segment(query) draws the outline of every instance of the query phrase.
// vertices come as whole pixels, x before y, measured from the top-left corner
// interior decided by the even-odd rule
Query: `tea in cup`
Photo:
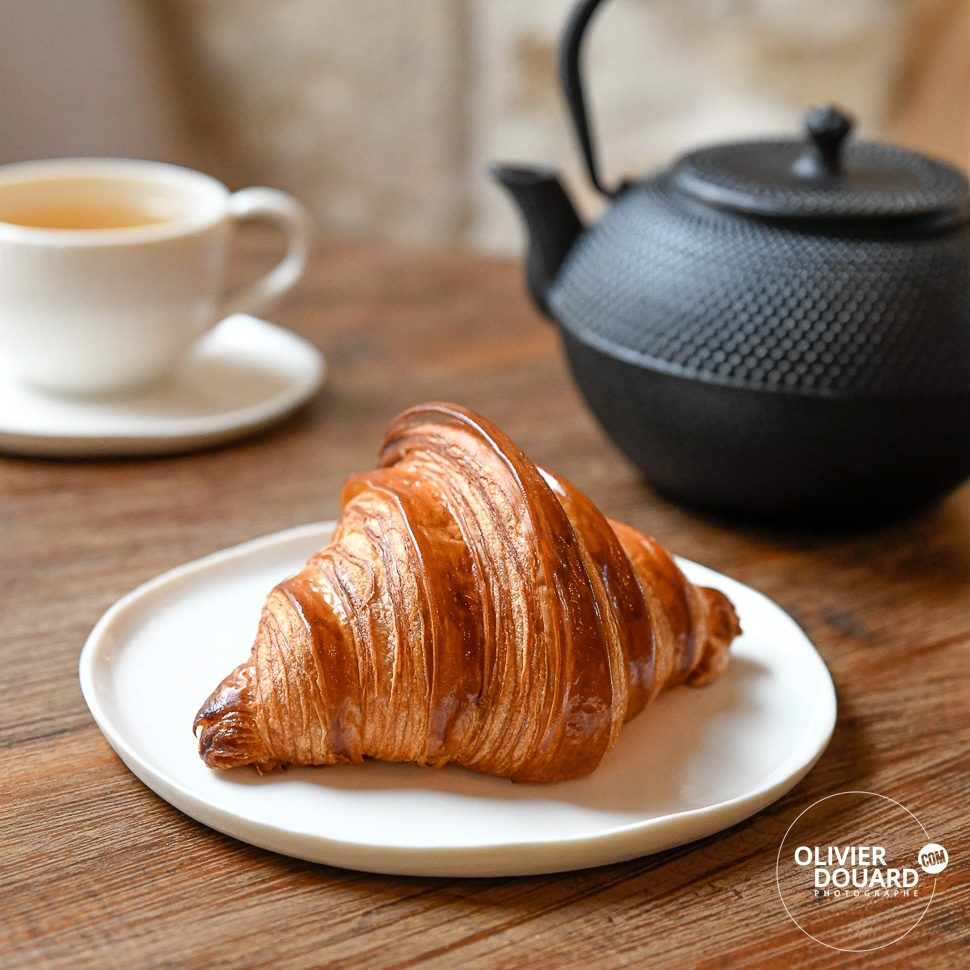
[[[292,287],[304,271],[311,221],[302,206],[291,196],[270,188],[249,188],[233,193],[219,181],[200,172],[161,163],[117,159],[64,159],[0,166],[0,369],[38,388],[65,393],[98,393],[120,391],[151,383],[172,373],[202,333],[232,312],[262,313]],[[240,222],[258,219],[277,225],[287,238],[287,253],[272,270],[234,295],[224,295],[231,237]]]

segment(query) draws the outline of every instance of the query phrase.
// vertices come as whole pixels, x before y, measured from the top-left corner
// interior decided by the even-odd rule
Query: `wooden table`
[[[569,380],[554,332],[529,308],[515,266],[462,254],[332,246],[318,251],[307,279],[277,317],[324,349],[333,370],[329,386],[302,415],[270,433],[230,448],[165,459],[76,462],[0,458],[0,853],[0,965],[5,967],[306,966],[347,967],[598,967],[843,963],[849,957],[813,943],[788,919],[776,894],[774,872],[778,844],[793,818],[817,798],[858,788],[889,795],[906,805],[950,851],[952,863],[923,922],[902,941],[864,957],[867,966],[970,964],[967,933],[968,794],[967,665],[970,642],[970,486],[920,517],[875,532],[817,536],[738,528],[692,514],[655,496],[594,424]],[[432,397],[462,401],[495,420],[536,459],[564,473],[610,514],[650,531],[673,549],[765,591],[800,622],[830,666],[839,694],[839,720],[832,743],[815,769],[779,803],[717,836],[637,861],[572,874],[508,879],[388,878],[303,863],[242,844],[191,821],[149,791],[118,760],[87,713],[75,676],[79,649],[102,611],[133,586],[172,566],[243,540],[337,513],[340,482],[349,472],[370,466],[383,427],[400,408]],[[260,242],[243,252],[253,269],[266,255]]]

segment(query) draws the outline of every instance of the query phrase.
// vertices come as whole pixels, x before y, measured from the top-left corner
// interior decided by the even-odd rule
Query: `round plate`
[[[181,452],[219,444],[253,433],[282,419],[312,397],[324,382],[326,367],[322,355],[313,345],[290,331],[243,313],[228,317],[198,340],[184,363],[168,381],[137,391],[101,397],[57,396],[26,387],[0,371],[0,450],[27,455],[93,457]]]
[[[129,768],[150,788],[191,817],[246,842],[307,860],[375,872],[418,875],[487,876],[556,872],[625,860],[697,839],[731,826],[776,800],[805,774],[824,750],[835,724],[836,703],[832,681],[816,650],[789,616],[758,592],[692,562],[679,562],[690,580],[722,589],[736,605],[745,632],[735,643],[729,671],[709,688],[677,688],[661,696],[623,729],[619,742],[590,777],[556,784],[517,784],[450,766],[439,770],[369,761],[365,765],[298,769],[261,776],[248,768],[214,772],[201,762],[192,728],[195,711],[221,679],[248,655],[265,594],[330,539],[333,522],[305,526],[255,540],[174,569],[129,593],[104,614],[80,654],[80,678],[84,697],[102,732]]]

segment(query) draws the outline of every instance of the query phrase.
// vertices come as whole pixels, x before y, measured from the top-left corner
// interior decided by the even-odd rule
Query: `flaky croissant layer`
[[[211,768],[251,765],[262,771],[281,766],[359,763],[366,757],[432,766],[454,763],[474,770],[530,782],[563,780],[590,773],[616,741],[622,725],[662,690],[680,683],[703,684],[717,676],[727,664],[727,647],[740,630],[734,610],[723,593],[690,584],[661,545],[629,526],[607,520],[584,495],[564,480],[536,467],[501,431],[478,415],[457,405],[434,403],[413,407],[395,419],[382,445],[378,469],[352,476],[344,486],[341,517],[331,543],[313,556],[300,572],[276,586],[266,601],[250,658],[224,679],[195,716],[201,756]]]

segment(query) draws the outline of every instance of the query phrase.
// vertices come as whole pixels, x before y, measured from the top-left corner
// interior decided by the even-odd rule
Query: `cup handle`
[[[312,230],[312,221],[306,209],[290,195],[272,188],[254,187],[234,192],[229,198],[229,216],[236,225],[251,220],[261,220],[277,226],[286,237],[287,247],[282,260],[260,278],[224,298],[218,307],[215,322],[235,313],[259,314],[269,309],[298,282],[304,271]]]

